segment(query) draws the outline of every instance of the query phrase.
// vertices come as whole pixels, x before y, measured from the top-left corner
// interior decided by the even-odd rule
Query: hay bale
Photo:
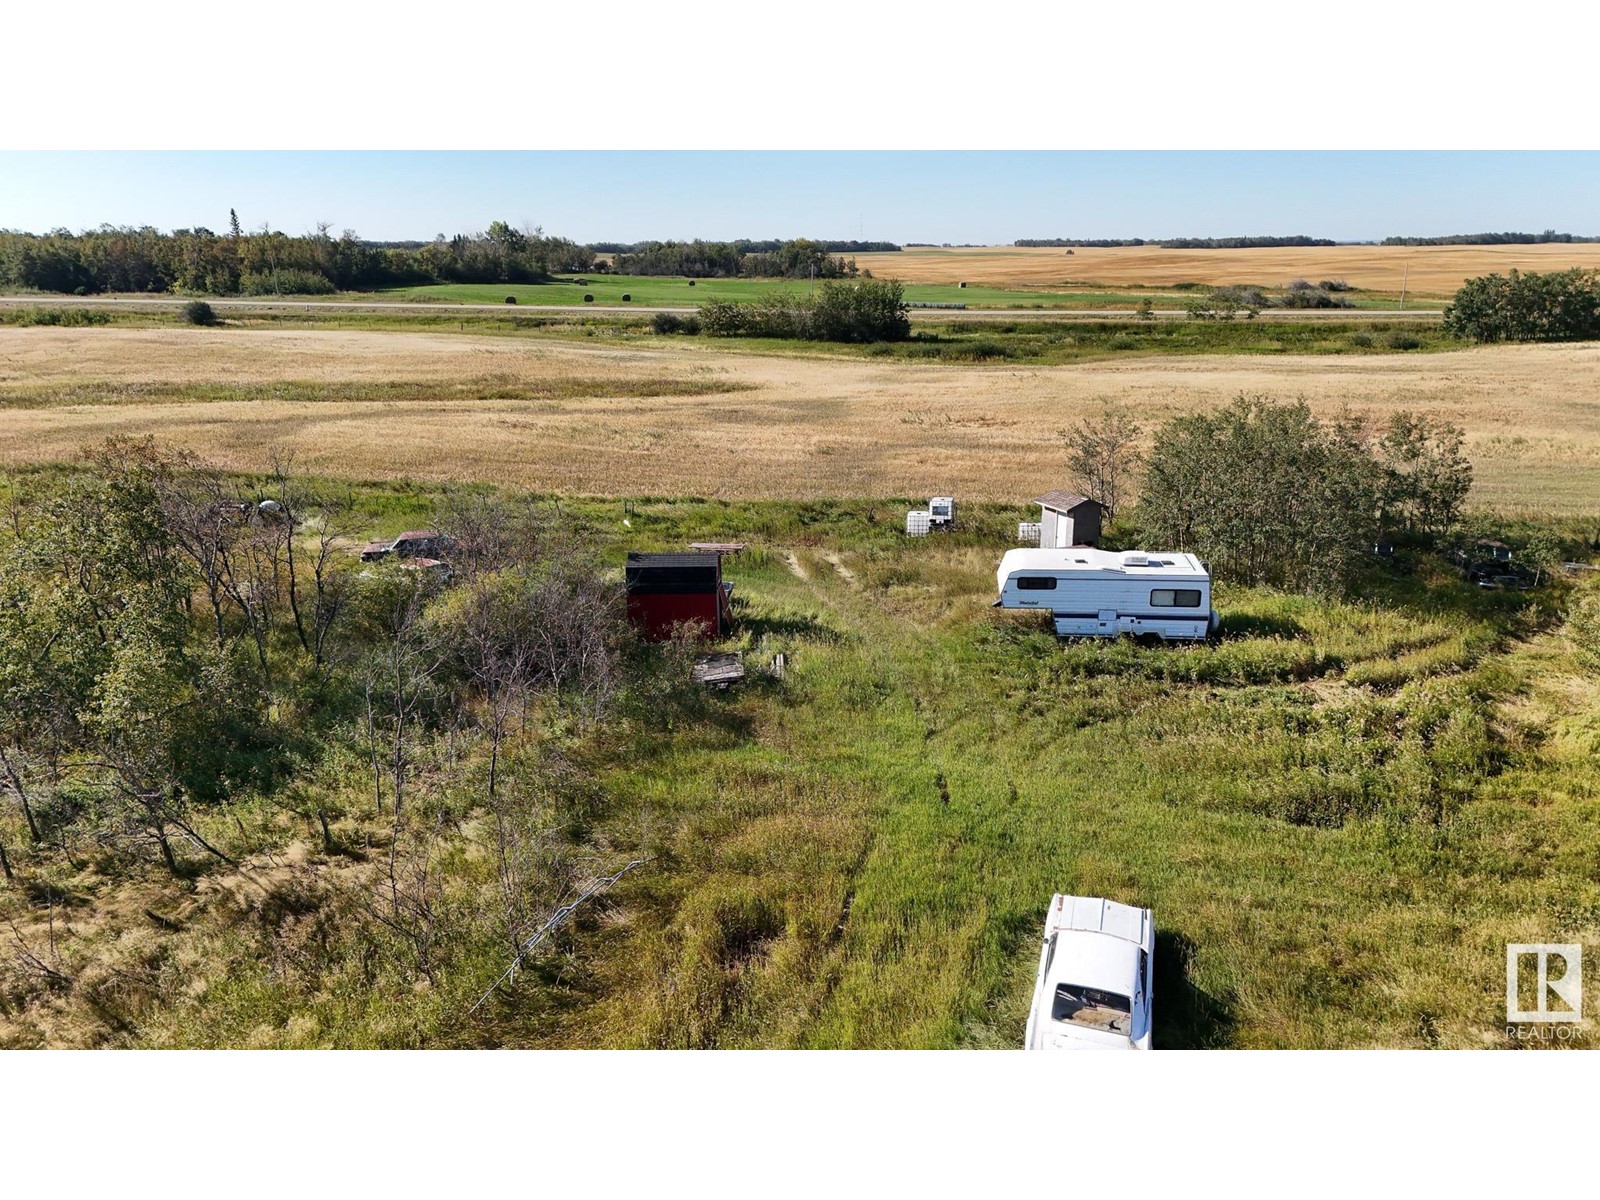
[[[623,293],[620,298],[622,302],[631,302],[631,294],[627,293]]]
[[[967,282],[963,281],[958,283],[958,288],[964,289],[968,286]]]
[[[517,299],[514,295],[509,295],[504,298],[504,303],[514,305],[517,303]]]
[[[688,286],[692,287],[696,286],[696,281],[692,278],[688,280]]]
[[[595,300],[593,294],[586,293],[583,297],[584,303],[591,303]]]

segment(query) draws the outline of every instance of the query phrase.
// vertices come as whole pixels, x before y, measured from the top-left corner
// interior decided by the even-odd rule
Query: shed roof
[[[1095,504],[1098,508],[1098,503],[1080,494],[1054,489],[1037,498],[1036,503],[1059,512],[1068,512],[1085,504]]]
[[[720,563],[720,554],[713,551],[679,552],[648,552],[630,551],[627,555],[627,567],[638,569],[716,568]]]

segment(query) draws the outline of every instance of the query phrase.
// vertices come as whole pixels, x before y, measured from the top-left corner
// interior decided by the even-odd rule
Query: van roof
[[[1170,551],[1109,551],[1088,547],[1070,547],[1058,549],[1019,548],[1007,551],[1000,564],[999,573],[1002,578],[1017,571],[1061,573],[1113,572],[1142,578],[1167,576],[1209,578],[1209,572],[1197,557],[1189,553]]]
[[[1102,933],[1142,945],[1150,919],[1149,910],[1101,898],[1055,894],[1052,899],[1046,922],[1046,933],[1066,930]]]
[[[1047,982],[1052,990],[1057,983],[1068,982],[1129,995],[1138,971],[1139,953],[1151,936],[1151,911],[1101,898],[1056,894],[1052,899],[1045,923],[1045,937],[1056,937],[1056,950]]]

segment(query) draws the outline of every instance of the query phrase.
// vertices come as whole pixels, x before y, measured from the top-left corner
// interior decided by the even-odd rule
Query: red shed
[[[641,629],[645,637],[654,640],[669,637],[673,625],[695,623],[709,636],[719,636],[731,624],[730,611],[731,584],[722,583],[720,554],[714,552],[672,553],[629,552],[625,572],[628,618]]]

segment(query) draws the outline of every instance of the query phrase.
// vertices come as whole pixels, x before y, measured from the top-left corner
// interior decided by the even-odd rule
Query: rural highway
[[[421,312],[580,313],[617,315],[694,314],[695,307],[575,305],[523,305],[430,301],[276,300],[256,298],[237,299],[207,299],[217,309],[296,311],[335,309],[390,313]],[[911,318],[951,320],[1057,319],[1131,319],[1135,315],[1132,309],[1090,309],[1050,307],[1010,309],[981,308],[910,308]],[[164,297],[0,296],[0,305],[28,305],[51,304],[129,308],[177,309],[194,297]],[[1427,319],[1440,317],[1440,310],[1416,309],[1404,310],[1329,309],[1272,311],[1273,320],[1382,319]],[[1155,309],[1152,314],[1159,319],[1180,319],[1188,317],[1184,309]]]

